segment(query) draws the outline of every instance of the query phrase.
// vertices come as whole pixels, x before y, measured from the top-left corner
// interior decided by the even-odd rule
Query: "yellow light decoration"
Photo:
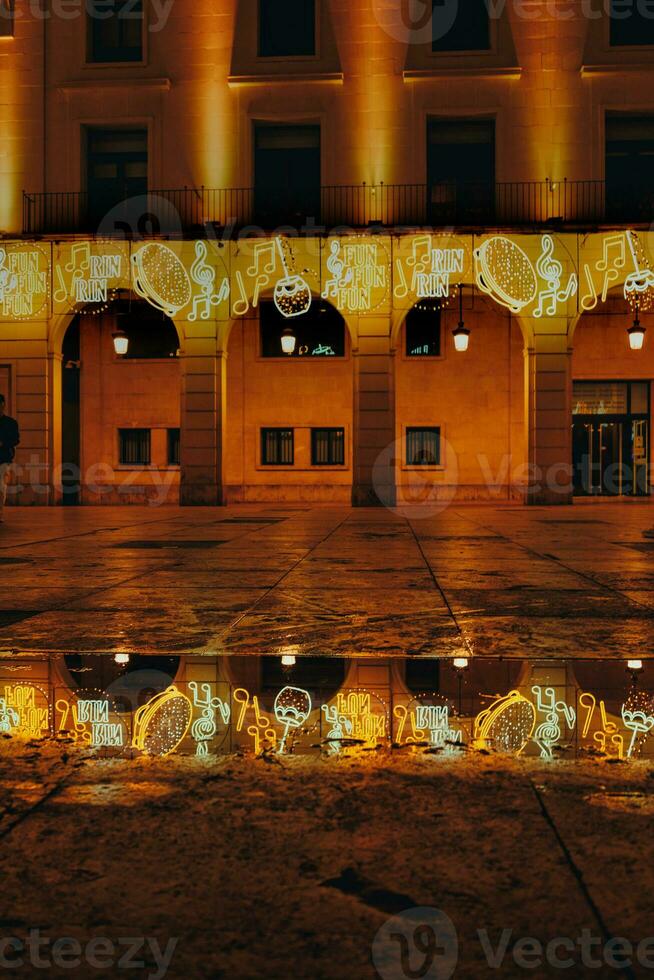
[[[333,302],[341,312],[358,313],[370,312],[382,305],[386,300],[389,291],[391,274],[390,259],[386,247],[380,242],[342,242],[339,238],[330,241],[330,254],[326,261],[326,267],[331,277],[326,280],[322,293],[322,298]]]
[[[193,710],[190,699],[173,685],[165,691],[155,696],[145,705],[137,710],[134,719],[133,746],[146,754],[164,757],[175,751],[183,741],[190,728]]]
[[[274,707],[275,716],[278,723],[284,727],[284,732],[278,750],[279,754],[284,753],[287,740],[290,731],[299,729],[306,722],[310,715],[312,707],[312,700],[309,692],[303,689],[289,685],[280,690],[275,698]]]
[[[321,710],[335,734],[327,737],[338,739],[343,732],[344,738],[350,738],[362,743],[367,748],[374,747],[387,737],[388,715],[384,702],[366,690],[339,691],[332,703],[322,705]],[[377,712],[373,708],[373,697],[383,710]],[[336,751],[341,751],[341,746],[335,741]]]
[[[514,313],[518,313],[535,300],[538,292],[538,284],[536,274],[529,258],[520,246],[504,236],[494,236],[484,241],[479,248],[474,251],[476,281],[480,290]]]
[[[18,682],[0,687],[0,732],[32,739],[39,739],[50,733],[50,711],[48,695],[39,687],[30,683]]]
[[[568,729],[572,730],[576,722],[576,712],[574,708],[562,700],[557,701],[555,689],[550,687],[544,689],[537,685],[532,688],[532,693],[536,695],[538,712],[546,715],[546,719],[538,725],[533,735],[534,740],[541,750],[541,758],[548,759],[553,759],[553,748],[560,740],[563,734],[560,721],[561,716],[565,719]]]
[[[631,732],[631,737],[626,754],[629,759],[641,754],[644,743],[654,728],[654,698],[647,692],[635,690],[631,692],[621,709],[622,720],[626,729]]]
[[[172,318],[191,302],[192,296],[191,282],[183,264],[174,251],[168,246],[158,242],[150,242],[140,248],[132,257],[133,283],[135,292],[157,309]]]
[[[476,748],[486,749],[490,746],[502,752],[514,752],[520,756],[532,738],[536,722],[536,710],[533,704],[517,690],[513,690],[505,696],[498,698],[485,710],[478,715],[474,724],[474,744]]]

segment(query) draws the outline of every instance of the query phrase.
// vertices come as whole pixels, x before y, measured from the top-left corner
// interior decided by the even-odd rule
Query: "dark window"
[[[405,678],[406,685],[412,693],[430,693],[439,691],[440,681],[440,662],[435,659],[413,658],[406,661]]]
[[[606,178],[606,219],[623,222],[632,221],[651,221],[654,204],[652,173],[654,162],[654,115],[606,114],[605,174]]]
[[[494,212],[495,153],[495,124],[493,120],[463,119],[458,120],[433,118],[428,121],[428,158],[427,162],[429,193],[429,204],[432,221],[437,224],[450,223],[483,223],[493,218]]]
[[[143,24],[143,11],[142,0],[87,0],[87,8],[89,39],[89,50],[88,61],[93,62],[134,62],[142,60],[143,54],[142,42]]]
[[[625,3],[625,0],[611,0],[609,11],[610,23],[610,46],[621,46],[650,45],[654,44],[654,7],[649,0],[635,0],[631,3]]]
[[[314,301],[306,314],[290,319],[284,318],[273,303],[267,301],[260,304],[260,327],[261,353],[263,357],[343,357],[345,353],[345,323],[340,313],[328,303]],[[296,343],[293,355],[284,355],[281,346],[282,331],[290,326],[296,337]]]
[[[119,429],[119,451],[120,465],[146,466],[151,464],[151,434],[150,429],[138,429]]]
[[[434,301],[425,300],[413,308],[408,314],[405,322],[406,340],[406,356],[427,356],[438,357],[441,353],[441,312],[438,303]]]
[[[487,0],[432,0],[432,48],[435,52],[488,50],[490,46],[489,16]]]
[[[169,466],[180,466],[180,428],[169,428],[167,431],[167,460]]]
[[[326,695],[322,698],[316,697],[316,701],[327,699],[344,684],[346,669],[345,659],[337,657],[309,657],[298,655],[295,663],[290,669],[281,664],[281,657],[265,656],[261,658],[261,678],[263,691],[277,693],[284,685],[291,684],[308,690],[314,695]]]
[[[267,57],[311,56],[315,54],[315,0],[259,0],[259,56]]]
[[[267,227],[274,227],[283,223],[298,225],[304,223],[309,216],[319,220],[321,171],[320,164],[320,127],[316,125],[282,125],[263,123],[255,123],[255,158],[254,162],[255,184],[255,207],[257,222]]]
[[[311,430],[312,454],[312,465],[316,466],[333,465],[344,465],[345,460],[344,449],[344,428],[315,428]]]
[[[138,359],[153,359],[176,358],[179,347],[179,339],[175,325],[169,318],[146,302],[135,301],[121,301],[111,308],[116,314],[115,325],[127,334],[129,341],[128,352],[121,360]]]
[[[406,460],[408,466],[429,466],[440,465],[441,452],[440,445],[440,428],[436,427],[429,428],[406,428]]]
[[[11,37],[14,33],[14,0],[0,0],[0,37]]]
[[[147,146],[147,129],[102,129],[90,126],[87,131],[87,168],[88,220],[90,224],[98,223],[112,209],[129,198],[145,194],[147,190],[148,153]]]
[[[263,428],[261,432],[261,461],[262,465],[292,466],[294,462],[294,433],[292,429],[272,428]]]

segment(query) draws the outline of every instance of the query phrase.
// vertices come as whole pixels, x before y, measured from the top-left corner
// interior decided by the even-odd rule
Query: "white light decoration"
[[[277,238],[276,243],[280,260],[284,271],[284,277],[275,284],[273,300],[277,309],[286,319],[304,315],[310,309],[312,301],[311,289],[306,281],[300,276],[296,274],[289,274],[289,260],[293,261],[288,241]],[[284,249],[288,250],[289,259]]]
[[[551,316],[556,315],[559,303],[566,303],[570,297],[576,295],[578,287],[578,280],[575,273],[570,274],[566,288],[561,290],[561,279],[563,268],[561,262],[554,258],[554,242],[552,236],[547,234],[542,236],[541,243],[542,251],[536,265],[536,269],[540,278],[546,282],[547,288],[540,291],[538,298],[538,305],[534,313],[534,317]]]
[[[132,257],[133,286],[136,293],[165,315],[173,317],[192,301],[192,286],[187,272],[181,260],[170,247],[160,242],[150,242],[141,247]]]
[[[26,319],[37,316],[46,309],[49,293],[49,272],[47,268],[49,264],[47,256],[42,250],[33,246],[16,245],[0,247],[0,315],[5,318],[16,319]]]
[[[529,258],[521,247],[511,240],[503,236],[494,236],[484,241],[474,252],[476,283],[480,290],[514,313],[518,313],[535,300],[538,292],[538,283],[535,271]]]
[[[191,267],[190,274],[191,280],[200,287],[200,294],[193,296],[192,309],[188,316],[189,321],[193,322],[198,319],[205,320],[210,319],[212,307],[217,307],[224,301],[228,300],[230,292],[229,280],[224,278],[218,291],[215,290],[216,269],[207,262],[208,250],[205,242],[198,240],[195,244],[195,259]]]
[[[284,731],[278,750],[280,754],[284,753],[288,736],[291,729],[296,730],[306,722],[311,712],[312,700],[309,692],[300,688],[287,686],[278,692],[274,704],[274,714],[278,723],[284,726]]]
[[[453,275],[460,279],[464,270],[466,252],[463,247],[434,247],[432,236],[419,236],[412,241],[412,254],[405,262],[411,269],[411,291],[418,299],[431,298],[446,299],[450,296],[451,279]],[[398,257],[396,264],[398,279],[394,292],[396,299],[404,299],[408,294],[409,290],[404,271],[402,260]]]
[[[524,750],[531,739],[536,724],[536,710],[533,704],[517,690],[513,690],[505,696],[495,699],[493,703],[476,717],[474,725],[474,744],[476,748],[487,749],[489,746],[499,751],[520,755]]]
[[[282,666],[287,667],[292,667],[296,665],[296,659],[295,655],[290,654],[286,654],[281,656],[281,662]]]
[[[631,739],[626,754],[627,758],[632,758],[642,749],[642,745],[654,728],[654,706],[651,695],[636,691],[632,693],[622,706],[621,711],[622,720],[626,729],[632,733]]]
[[[334,301],[339,310],[352,313],[371,311],[382,302],[389,286],[388,258],[382,262],[382,252],[386,251],[381,243],[355,242],[342,242],[338,238],[330,242],[330,255],[326,261],[326,265],[331,277],[326,281],[322,294],[323,299]],[[375,294],[382,294],[382,298],[375,301]]]
[[[569,729],[573,729],[576,722],[576,709],[561,700],[557,702],[555,689],[550,687],[544,689],[540,686],[533,686],[532,693],[536,695],[538,713],[545,713],[546,719],[538,725],[533,735],[534,740],[541,750],[541,758],[548,759],[553,759],[553,748],[560,740],[563,735],[560,722],[560,716],[564,717]]]

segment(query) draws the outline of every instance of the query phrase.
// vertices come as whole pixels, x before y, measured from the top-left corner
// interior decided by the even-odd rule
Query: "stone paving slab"
[[[653,505],[610,501],[554,509],[482,505],[455,506],[409,520],[390,510],[324,506],[241,505],[224,508],[126,507],[50,508],[9,508],[0,531],[0,569],[6,586],[0,598],[0,655],[74,652],[221,652],[240,655],[274,653],[291,644],[296,655],[418,656],[449,657],[465,654],[506,658],[649,657],[653,652],[654,555],[641,533],[654,524]]]

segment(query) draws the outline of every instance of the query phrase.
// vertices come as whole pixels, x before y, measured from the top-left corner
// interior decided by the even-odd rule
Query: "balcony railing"
[[[23,231],[25,235],[90,233],[105,236],[185,235],[202,233],[210,227],[237,230],[249,225],[269,230],[284,225],[297,229],[382,226],[391,228],[419,226],[473,228],[493,226],[528,227],[567,225],[636,224],[649,223],[654,215],[654,191],[636,186],[616,187],[601,181],[544,181],[477,183],[442,182],[431,185],[351,185],[327,186],[310,190],[262,188],[211,189],[203,187],[153,191],[111,207],[104,201],[93,200],[84,192],[23,193]]]

